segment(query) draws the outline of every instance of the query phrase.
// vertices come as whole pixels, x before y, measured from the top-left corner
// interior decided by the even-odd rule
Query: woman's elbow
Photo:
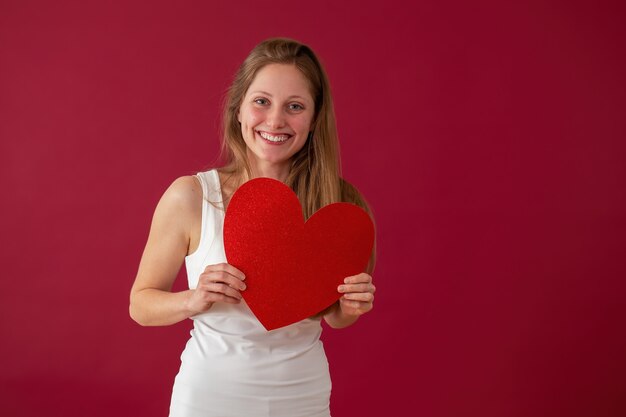
[[[142,326],[145,326],[145,324],[137,313],[132,302],[129,305],[129,314],[130,318],[138,324]]]
[[[130,318],[138,324],[142,326],[148,326],[149,324],[145,319],[144,315],[142,315],[135,299],[135,294],[131,294],[129,306],[129,314]]]

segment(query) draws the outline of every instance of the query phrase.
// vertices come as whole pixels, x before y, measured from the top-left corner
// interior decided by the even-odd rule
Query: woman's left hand
[[[346,315],[353,316],[359,316],[369,311],[373,308],[374,294],[376,289],[372,282],[372,276],[366,273],[362,273],[357,275],[348,277],[344,279],[344,283],[338,287],[338,291],[343,294],[339,300],[341,312]]]

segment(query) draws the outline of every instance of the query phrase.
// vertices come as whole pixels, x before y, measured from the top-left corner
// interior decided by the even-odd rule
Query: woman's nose
[[[283,126],[285,122],[284,115],[282,109],[276,107],[267,112],[266,122],[267,126],[273,128],[279,128]]]

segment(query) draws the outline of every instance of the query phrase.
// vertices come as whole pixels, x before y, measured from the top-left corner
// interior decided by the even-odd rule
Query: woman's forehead
[[[265,93],[265,95],[275,96],[286,99],[295,96],[312,101],[311,84],[304,74],[294,65],[290,64],[268,64],[260,69],[256,74],[248,90],[247,94],[252,94],[258,92]]]

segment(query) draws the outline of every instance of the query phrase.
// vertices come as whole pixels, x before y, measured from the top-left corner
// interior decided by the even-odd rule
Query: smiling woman
[[[303,147],[309,137],[314,115],[314,101],[307,78],[292,64],[269,64],[259,71],[244,98],[237,116],[247,148],[247,156],[254,172],[274,173],[278,177],[286,175],[290,158]]]
[[[337,289],[339,301],[313,317],[267,332],[252,313],[241,294],[246,290],[245,275],[226,261],[223,236],[224,214],[231,196],[240,185],[254,178],[267,177],[282,181],[294,190],[300,201],[305,219],[327,204],[343,201],[359,205],[371,214],[364,200],[356,189],[340,177],[337,133],[329,83],[320,62],[309,47],[291,39],[270,39],[256,46],[239,69],[229,90],[223,118],[222,156],[225,166],[175,180],[165,193],[156,208],[148,240],[131,293],[130,315],[141,325],[168,325],[190,318],[194,320],[194,329],[181,357],[181,367],[174,383],[170,408],[170,417],[242,416],[328,417],[331,385],[328,363],[320,338],[322,317],[333,328],[347,327],[372,308],[375,290],[371,275],[375,258],[375,246],[366,271],[346,278]],[[186,266],[190,290],[176,293],[170,290],[183,260]]]

